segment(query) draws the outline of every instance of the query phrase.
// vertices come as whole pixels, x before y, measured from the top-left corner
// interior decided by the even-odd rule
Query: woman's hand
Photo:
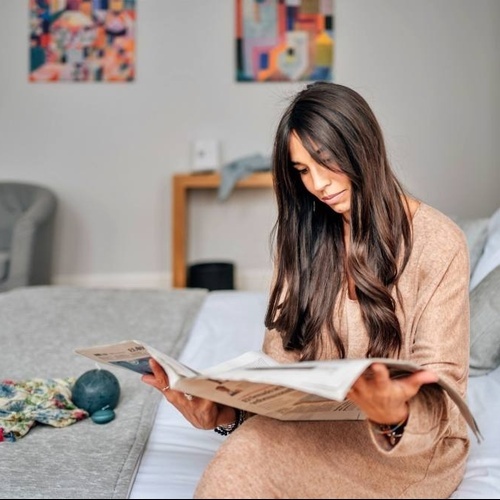
[[[363,412],[370,421],[382,424],[394,424],[404,421],[408,416],[408,401],[416,395],[422,385],[437,382],[439,378],[433,372],[426,370],[421,370],[404,377],[391,379],[388,368],[384,364],[374,363],[361,375],[353,385],[347,395],[347,399],[355,403]]]
[[[153,373],[152,375],[148,374],[142,376],[142,381],[147,384],[152,386],[161,391],[166,398],[194,427],[202,429],[213,429],[218,426],[234,422],[236,418],[236,413],[234,408],[227,406],[218,404],[208,400],[195,397],[188,398],[184,393],[170,389],[168,377],[161,365],[152,358],[149,363]]]

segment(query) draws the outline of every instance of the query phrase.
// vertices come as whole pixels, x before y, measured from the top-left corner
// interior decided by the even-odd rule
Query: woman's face
[[[331,170],[317,163],[308,152],[294,131],[291,136],[289,145],[290,155],[293,166],[300,174],[303,183],[306,189],[314,196],[333,210],[338,213],[343,215],[344,219],[348,220],[350,216],[351,182],[348,176],[332,161],[330,168]],[[329,157],[325,157],[326,163]]]

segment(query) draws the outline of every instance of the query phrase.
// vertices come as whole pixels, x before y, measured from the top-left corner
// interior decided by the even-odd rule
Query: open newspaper
[[[310,361],[281,364],[259,351],[251,351],[201,372],[192,369],[173,358],[138,340],[128,340],[117,343],[76,349],[75,352],[101,363],[122,367],[143,374],[152,373],[149,364],[150,358],[154,358],[163,368],[168,376],[171,389],[251,412],[282,420],[358,420],[366,418],[355,404],[345,399],[347,393],[356,380],[371,364],[376,362],[385,364],[393,377],[403,376],[421,369],[418,365],[410,362],[383,358],[374,358]],[[437,382],[457,405],[477,439],[482,438],[474,417],[463,398],[446,382],[441,379]]]

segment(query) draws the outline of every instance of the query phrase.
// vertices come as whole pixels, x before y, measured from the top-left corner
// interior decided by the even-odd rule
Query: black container
[[[234,264],[229,262],[207,262],[190,265],[188,268],[187,277],[187,287],[192,288],[204,288],[210,290],[230,290],[234,289]]]

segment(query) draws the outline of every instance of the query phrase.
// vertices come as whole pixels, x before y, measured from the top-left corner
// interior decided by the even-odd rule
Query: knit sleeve
[[[432,245],[428,245],[420,257],[419,268],[416,284],[418,291],[417,303],[407,331],[411,341],[407,344],[408,356],[411,360],[436,373],[453,387],[462,397],[466,396],[469,365],[469,330],[470,324],[469,301],[469,260],[465,237],[459,231],[451,231]],[[403,456],[421,453],[432,448],[443,437],[462,437],[467,440],[466,424],[456,404],[439,388],[434,384],[422,386],[418,394],[409,401],[409,418],[403,436],[398,444],[388,454]]]

